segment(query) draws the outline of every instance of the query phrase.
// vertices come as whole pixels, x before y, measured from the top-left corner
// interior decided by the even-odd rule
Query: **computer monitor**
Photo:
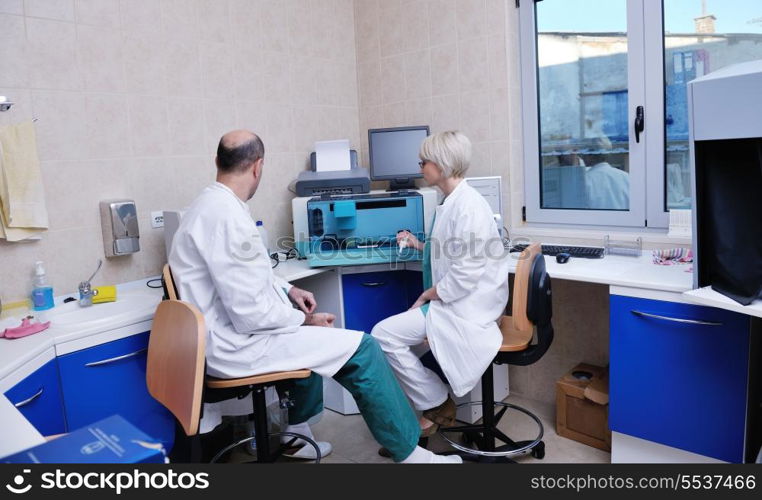
[[[429,126],[403,127],[379,129],[372,129],[368,130],[369,144],[370,174],[372,180],[390,180],[390,190],[415,189],[414,179],[422,177],[419,164],[419,150],[422,143],[429,134]]]

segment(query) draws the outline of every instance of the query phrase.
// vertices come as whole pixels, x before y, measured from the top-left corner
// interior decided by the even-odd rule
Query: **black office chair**
[[[545,446],[542,440],[544,429],[540,419],[530,411],[519,406],[494,400],[494,385],[492,364],[481,378],[482,401],[465,403],[458,406],[482,405],[482,424],[458,426],[440,429],[440,434],[466,460],[501,463],[514,461],[507,457],[531,452],[535,458],[542,459],[545,454]],[[522,252],[515,276],[513,293],[512,316],[502,316],[500,326],[503,337],[503,343],[493,363],[525,366],[536,362],[546,353],[552,342],[554,334],[551,322],[552,312],[551,279],[547,273],[540,245],[535,243]],[[530,440],[514,441],[496,427],[508,409],[524,413],[535,421],[539,429],[538,436]],[[537,341],[531,344],[536,327]],[[496,414],[495,407],[501,407]],[[456,434],[463,436],[460,441]]]

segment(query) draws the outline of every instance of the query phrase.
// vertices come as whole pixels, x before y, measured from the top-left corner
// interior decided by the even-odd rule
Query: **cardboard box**
[[[90,464],[109,463],[165,463],[165,453],[161,443],[143,433],[119,416],[112,416],[27,450],[0,459],[1,463],[86,463]]]
[[[557,407],[556,422],[556,431],[558,435],[607,451],[611,451],[611,433],[608,426],[608,368],[584,364],[579,364],[557,381],[556,388],[556,403]]]

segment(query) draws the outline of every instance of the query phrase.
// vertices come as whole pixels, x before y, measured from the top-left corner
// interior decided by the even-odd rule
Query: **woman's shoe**
[[[437,432],[440,426],[447,427],[453,426],[455,424],[456,406],[453,400],[448,395],[447,399],[441,405],[423,412],[423,417],[433,422],[435,424],[426,429],[422,430],[422,437],[424,432],[426,432],[430,435]]]

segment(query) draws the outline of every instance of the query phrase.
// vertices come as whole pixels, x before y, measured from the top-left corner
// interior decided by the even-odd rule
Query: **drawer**
[[[146,363],[149,331],[58,357],[65,408],[70,431],[114,415],[119,415],[149,435],[164,442],[168,450],[174,437],[174,422],[172,414],[167,410],[148,393],[146,382]]]
[[[610,305],[610,428],[614,431],[728,462],[743,462],[746,419],[750,341],[750,319],[746,316],[720,309],[613,295]]]
[[[409,271],[383,271],[355,274],[346,274],[342,276],[345,328],[363,331],[369,333],[376,324],[386,318],[405,311],[417,298],[420,293],[420,273]]]
[[[57,362],[55,358],[48,362],[7,391],[5,395],[11,403],[15,405],[28,421],[43,435],[51,435],[63,433],[67,431],[62,399]]]

